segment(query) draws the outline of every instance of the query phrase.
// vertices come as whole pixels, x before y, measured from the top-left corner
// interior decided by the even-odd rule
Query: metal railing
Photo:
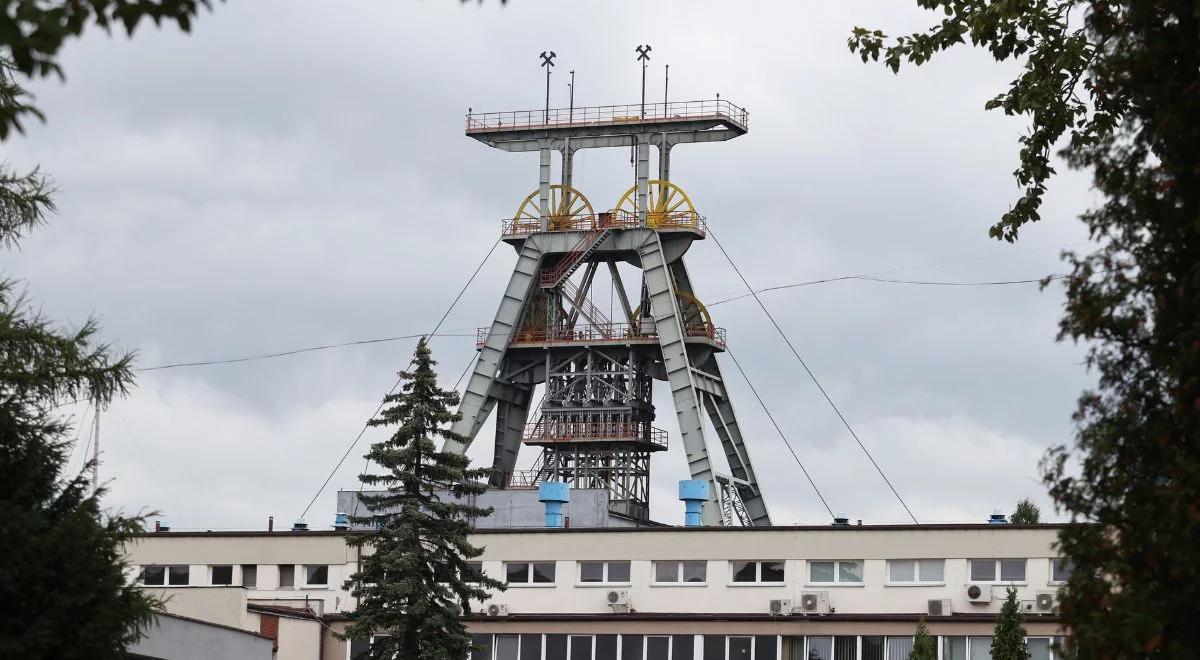
[[[748,130],[748,111],[726,100],[713,99],[707,100],[636,104],[567,108],[557,108],[500,112],[470,113],[466,116],[466,129],[467,133],[499,131],[518,129],[650,123],[694,119],[719,118],[728,120],[744,130]]]
[[[632,339],[648,340],[657,338],[657,333],[643,332],[639,326],[626,323],[576,325],[572,328],[530,329],[519,329],[511,340],[510,344],[532,344],[552,342],[581,342],[596,343],[608,341],[619,342]],[[685,325],[684,330],[687,337],[707,338],[715,342],[719,348],[724,349],[726,345],[726,329],[702,323],[694,323]],[[478,328],[476,348],[481,349],[489,336],[490,328]]]
[[[582,422],[551,420],[545,418],[527,426],[523,439],[525,443],[538,444],[568,442],[582,442],[594,440],[607,441],[627,441],[648,443],[663,448],[667,447],[668,435],[666,430],[653,427],[648,422],[630,421],[604,422]]]
[[[597,214],[583,213],[566,216],[553,216],[548,231],[587,231],[610,227],[619,229],[640,227],[636,214],[629,211],[616,211]],[[661,230],[682,229],[690,229],[702,235],[706,234],[706,219],[695,211],[658,212],[650,211],[648,215],[648,225],[652,228]],[[541,231],[540,219],[530,218],[502,219],[502,236],[518,236],[527,235]]]

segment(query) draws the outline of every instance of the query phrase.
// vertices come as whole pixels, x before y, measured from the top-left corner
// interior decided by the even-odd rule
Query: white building
[[[667,527],[478,529],[472,542],[485,548],[480,568],[510,585],[465,619],[482,649],[473,660],[896,660],[906,658],[917,619],[925,617],[943,660],[977,660],[989,657],[990,639],[1006,588],[1014,586],[1024,607],[1033,660],[1050,660],[1052,638],[1061,634],[1054,596],[1067,570],[1053,551],[1058,525],[931,524],[776,527],[761,528]],[[251,630],[275,639],[278,659],[347,660],[358,646],[336,640],[355,604],[343,585],[362,558],[344,542],[347,531],[174,532],[147,533],[128,552],[143,585],[170,597],[170,612]]]

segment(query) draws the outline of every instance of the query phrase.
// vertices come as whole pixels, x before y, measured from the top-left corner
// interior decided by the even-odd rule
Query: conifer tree
[[[1027,634],[1023,624],[1023,617],[1017,602],[1017,590],[1013,587],[1009,587],[995,630],[991,647],[991,660],[1028,660],[1030,656],[1026,641]]]
[[[909,655],[909,660],[937,660],[938,655],[937,651],[936,638],[930,634],[923,616],[918,622],[913,643],[913,647]]]
[[[384,397],[385,408],[369,425],[396,428],[389,438],[373,445],[366,458],[382,468],[383,474],[362,474],[359,479],[368,487],[387,489],[379,495],[361,494],[362,501],[372,512],[371,516],[351,518],[354,523],[376,525],[374,532],[348,539],[349,545],[369,549],[360,568],[346,583],[358,603],[344,637],[356,639],[375,637],[367,657],[381,660],[386,658],[462,660],[471,654],[471,638],[459,616],[471,612],[473,602],[489,598],[489,588],[503,589],[505,585],[473,570],[467,562],[484,551],[468,542],[472,518],[488,515],[491,511],[460,502],[464,496],[485,492],[488,469],[470,469],[467,456],[438,450],[434,438],[465,440],[447,428],[461,416],[453,410],[460,398],[456,392],[439,389],[428,343],[423,337],[416,350],[411,370],[399,374],[404,383],[399,392]]]
[[[1028,498],[1024,498],[1018,502],[1009,520],[1011,524],[1038,524],[1040,521],[1040,508]]]

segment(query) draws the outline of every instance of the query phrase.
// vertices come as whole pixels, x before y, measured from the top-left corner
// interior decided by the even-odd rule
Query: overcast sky
[[[1062,272],[1061,248],[1087,248],[1077,215],[1092,199],[1085,177],[1071,172],[1057,178],[1041,215],[1014,246],[991,241],[986,229],[1015,197],[1016,140],[1024,124],[982,107],[1017,71],[964,48],[898,77],[849,53],[844,43],[854,24],[899,33],[939,19],[907,2],[668,3],[512,0],[508,3],[278,1],[226,2],[196,21],[193,34],[144,29],[132,41],[95,32],[63,49],[66,84],[51,79],[30,85],[49,121],[4,144],[4,159],[19,168],[41,164],[59,186],[57,217],[3,261],[5,274],[22,278],[49,317],[77,323],[92,313],[102,318],[105,338],[136,352],[141,367],[428,331],[492,245],[505,218],[537,184],[537,155],[493,151],[462,135],[465,111],[539,108],[545,91],[537,53],[556,50],[553,103],[566,105],[567,70],[577,71],[576,106],[637,102],[640,82],[633,46],[651,43],[650,98],[661,98],[663,65],[670,64],[672,99],[725,98],[749,109],[751,132],[732,142],[675,149],[671,177],[685,189],[756,288],[859,273],[889,272],[888,277],[954,282],[1026,279]],[[1071,442],[1073,401],[1089,382],[1080,347],[1055,342],[1062,287],[945,287],[842,281],[764,294],[762,298],[921,521],[979,521],[1029,495],[1053,515],[1036,467],[1047,446]],[[397,341],[252,362],[146,372],[131,395],[101,416],[102,478],[110,482],[109,505],[130,510],[157,508],[177,528],[257,528],[271,515],[286,525],[301,512],[411,355],[415,341]],[[905,513],[755,304],[745,299],[712,307],[715,320],[834,510],[868,522],[904,521]],[[776,523],[826,523],[829,517],[731,363],[723,366]],[[452,383],[474,354],[473,328],[489,324],[516,257],[502,244],[444,325],[433,347],[445,385]],[[671,431],[672,450],[653,459],[655,518],[681,520],[674,484],[687,474],[665,383],[657,383],[658,425]],[[576,183],[597,207],[611,208],[632,177],[626,151],[590,152],[578,161]],[[744,290],[711,240],[696,243],[686,257],[700,298],[711,302]],[[317,529],[332,523],[336,488],[355,489],[369,433],[314,505],[307,519]],[[469,454],[490,464],[490,426]]]

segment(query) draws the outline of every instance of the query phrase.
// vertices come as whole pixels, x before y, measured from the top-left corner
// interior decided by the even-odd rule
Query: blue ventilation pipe
[[[545,527],[550,528],[564,528],[564,519],[561,506],[569,501],[569,484],[562,482],[545,482],[539,485],[539,501],[545,504]]]
[[[680,480],[679,485],[679,499],[685,503],[685,511],[684,526],[695,527],[701,526],[701,515],[703,503],[709,499],[709,483],[701,480]]]

